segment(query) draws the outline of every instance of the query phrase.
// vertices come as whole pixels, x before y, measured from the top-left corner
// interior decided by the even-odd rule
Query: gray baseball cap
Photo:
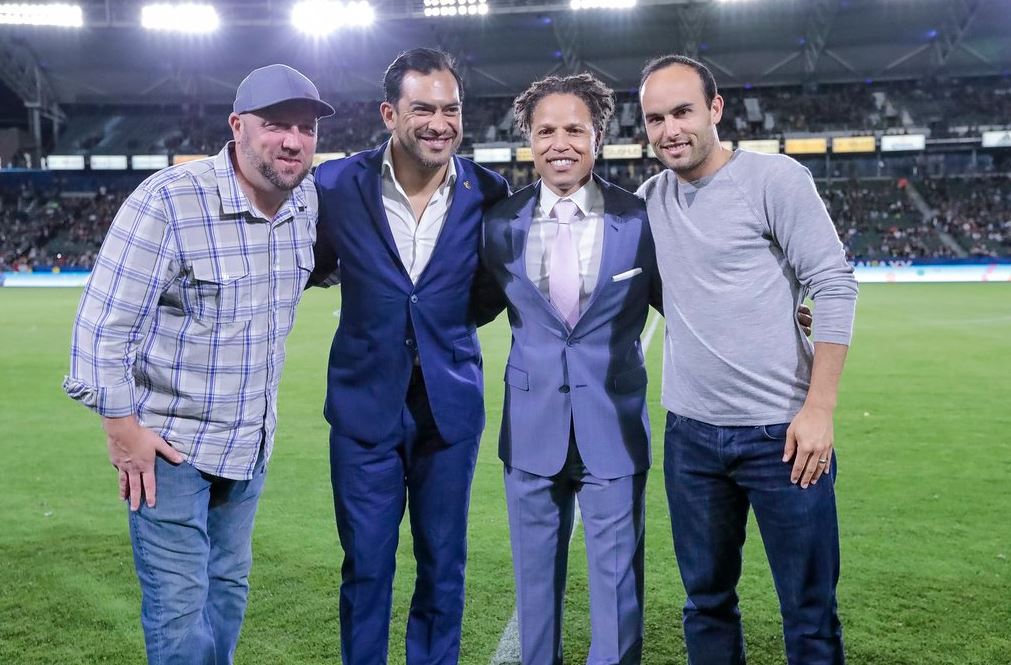
[[[257,111],[284,102],[294,100],[304,100],[310,102],[315,108],[317,118],[332,116],[335,112],[334,108],[321,100],[316,86],[306,77],[295,69],[283,64],[272,64],[255,70],[248,74],[238,86],[233,106],[234,113],[239,114]]]

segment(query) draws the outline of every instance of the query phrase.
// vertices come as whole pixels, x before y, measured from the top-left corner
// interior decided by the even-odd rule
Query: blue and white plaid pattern
[[[276,398],[285,356],[285,340],[294,323],[295,310],[311,271],[319,203],[311,175],[304,179],[270,222],[255,214],[240,189],[230,157],[231,142],[217,156],[164,169],[147,179],[125,202],[113,222],[82,296],[72,337],[70,374],[63,383],[66,394],[106,417],[137,415],[141,423],[159,433],[201,471],[232,479],[250,479],[261,442],[270,457],[276,425]]]

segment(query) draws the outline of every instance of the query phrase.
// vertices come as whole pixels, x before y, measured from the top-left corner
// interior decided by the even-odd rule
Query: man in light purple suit
[[[481,258],[502,299],[484,294],[478,300],[494,313],[507,306],[513,339],[505,376],[506,392],[499,453],[503,461],[516,582],[521,654],[523,665],[553,665],[562,661],[561,632],[568,546],[577,499],[584,524],[588,562],[592,637],[589,664],[639,663],[642,647],[644,489],[650,458],[645,396],[647,379],[640,342],[650,303],[660,308],[660,285],[643,201],[628,192],[591,174],[614,103],[612,91],[589,74],[538,81],[514,101],[518,127],[529,136],[540,181],[496,205],[486,216]]]

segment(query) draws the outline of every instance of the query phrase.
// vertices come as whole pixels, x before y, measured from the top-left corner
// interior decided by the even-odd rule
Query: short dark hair
[[[595,147],[599,150],[605,136],[607,125],[614,113],[615,105],[613,90],[601,81],[589,73],[583,73],[566,77],[550,76],[535,82],[515,99],[513,103],[515,120],[517,127],[523,135],[529,138],[534,110],[540,101],[551,94],[569,94],[580,98],[588,108],[597,139]]]
[[[456,68],[455,60],[448,54],[442,51],[428,48],[416,48],[401,53],[389,66],[384,75],[383,84],[385,101],[395,106],[402,94],[401,86],[404,78],[408,72],[414,71],[426,75],[436,71],[448,71],[453,75],[456,81],[461,102],[464,94],[463,82]]]
[[[711,106],[714,99],[718,93],[716,82],[711,70],[704,64],[687,56],[679,54],[671,54],[655,58],[647,63],[643,68],[640,80],[640,92],[646,80],[652,73],[671,66],[678,65],[689,67],[695,70],[701,81],[707,106]]]

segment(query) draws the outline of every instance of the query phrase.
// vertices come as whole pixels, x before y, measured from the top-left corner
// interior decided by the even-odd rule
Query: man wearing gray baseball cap
[[[113,221],[83,294],[73,332],[70,372],[63,385],[68,395],[102,416],[110,460],[119,472],[119,497],[129,502],[129,522],[135,565],[142,592],[141,616],[149,662],[163,664],[231,664],[246,607],[253,521],[276,429],[276,400],[287,335],[293,325],[296,307],[312,268],[319,200],[309,171],[315,151],[317,119],[334,113],[305,75],[277,63],[251,72],[239,85],[229,122],[233,137],[216,156],[166,168],[145,180],[127,199]]]

